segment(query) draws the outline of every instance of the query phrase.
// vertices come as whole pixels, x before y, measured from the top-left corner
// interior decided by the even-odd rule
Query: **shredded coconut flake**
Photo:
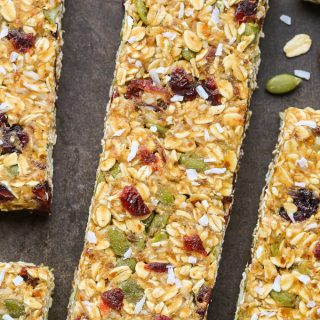
[[[213,22],[213,23],[218,24],[220,20],[220,12],[218,8],[216,7],[215,7],[212,12],[212,14],[211,18]]]
[[[178,18],[181,19],[183,18],[184,14],[185,7],[183,2],[181,2],[180,4],[179,15],[178,13]]]
[[[135,66],[139,68],[142,67],[142,62],[139,60],[138,60],[135,62]]]
[[[130,16],[128,16],[127,19],[127,24],[130,29],[133,25],[134,23],[134,22],[133,18]]]
[[[293,224],[294,223],[296,222],[294,218],[294,214],[292,212],[288,212],[287,214]]]
[[[5,320],[13,320],[15,319],[10,316],[11,315],[6,314],[2,316],[2,319]]]
[[[276,312],[272,311],[269,311],[265,310],[260,312],[260,316],[265,316],[269,318],[274,316],[275,314],[276,316]]]
[[[12,62],[12,63],[16,61],[18,59],[19,55],[17,52],[12,52],[10,56],[10,62]]]
[[[294,184],[295,186],[304,188],[306,185],[304,182],[295,182]]]
[[[139,145],[139,144],[136,140],[132,141],[131,148],[131,149],[127,159],[128,162],[132,161],[136,156],[138,151]]]
[[[151,131],[153,132],[157,132],[157,127],[154,125],[153,124],[150,128]]]
[[[128,43],[129,43],[131,44],[135,42],[137,38],[133,36],[128,39]]]
[[[223,44],[221,43],[219,43],[217,47],[215,55],[217,56],[221,56],[223,51]]]
[[[193,256],[189,256],[191,257],[188,257],[188,262],[192,264],[196,264],[197,262],[197,258]]]
[[[215,174],[224,174],[226,172],[226,168],[214,168],[207,170],[204,172],[206,175]]]
[[[119,137],[120,136],[124,133],[125,129],[119,129],[121,130],[117,130],[114,134],[113,136],[115,137]]]
[[[0,273],[0,287],[4,279],[6,271],[4,270],[3,269]]]
[[[97,243],[97,239],[95,233],[91,231],[88,231],[87,235],[87,239],[89,243],[95,244]]]
[[[134,314],[139,314],[142,310],[143,307],[146,300],[146,296],[145,296],[138,302],[137,302],[136,306],[135,304]]]
[[[262,246],[259,246],[256,251],[256,257],[259,259],[260,258],[262,253],[263,253],[264,250]]]
[[[310,308],[314,308],[316,305],[315,301],[310,301],[307,303],[307,307]]]
[[[173,266],[169,266],[167,267],[168,271],[167,283],[170,284],[175,284],[176,279],[174,271]]]
[[[15,286],[20,286],[24,281],[22,277],[21,276],[17,276],[17,277],[13,279],[13,282]]]
[[[280,18],[280,20],[284,23],[288,25],[291,25],[292,24],[292,20],[290,16],[286,15],[281,15]]]
[[[200,225],[206,227],[204,226],[208,226],[209,222],[208,216],[207,215],[203,215],[198,221],[198,222]]]
[[[161,83],[160,78],[159,80],[158,72],[154,69],[153,69],[149,71],[150,76],[155,84],[158,85],[162,84]]]
[[[208,95],[207,93],[201,85],[198,85],[196,88],[196,90],[199,95],[199,96],[205,100],[207,100],[209,96]]]
[[[257,314],[253,314],[251,318],[251,320],[258,320],[258,315]]]
[[[0,66],[0,74],[6,75],[6,71],[4,67],[2,66]]]
[[[274,281],[272,289],[277,292],[280,292],[281,290],[280,282],[281,278],[281,276],[279,275],[277,275]]]
[[[11,109],[12,109],[12,107],[9,103],[5,102],[4,102],[0,104],[0,111],[5,112]]]
[[[233,45],[231,44],[235,43],[236,39],[235,37],[232,37],[229,42],[229,45]]]
[[[204,161],[206,163],[211,163],[216,162],[216,159],[214,158],[205,158]]]
[[[186,16],[189,17],[193,15],[194,13],[194,9],[192,8],[188,8],[185,13]]]
[[[215,127],[216,127],[219,133],[223,133],[224,131],[224,130],[220,124],[221,123],[215,123]]]
[[[316,122],[311,120],[302,120],[300,121],[299,121],[294,125],[299,126],[305,126],[315,129],[317,126]]]
[[[295,77],[296,76],[306,80],[310,80],[311,76],[311,73],[307,71],[303,70],[299,70],[298,69],[294,70]]]
[[[306,160],[303,156],[301,159],[297,160],[297,163],[299,167],[303,169],[308,168],[308,163],[307,158]]]
[[[202,200],[202,202],[201,202],[203,206],[207,209],[209,206],[209,204],[207,200]]]
[[[193,181],[197,179],[198,177],[197,171],[194,169],[186,169],[186,173],[188,178],[189,178],[189,180]]]
[[[176,38],[176,33],[170,32],[164,32],[163,35],[165,37],[172,41]]]
[[[309,230],[318,228],[318,224],[316,223],[312,223],[310,224],[306,226],[305,226],[304,230],[307,231]]]
[[[264,291],[264,289],[260,287],[255,287],[254,290],[258,295],[263,295]]]
[[[206,128],[204,131],[204,139],[205,141],[209,141],[210,140],[210,136],[208,131]]]
[[[131,247],[124,253],[123,258],[125,259],[129,259],[131,257],[132,253],[132,248]]]
[[[309,276],[305,275],[300,275],[299,277],[298,275],[298,280],[304,284],[306,285],[310,283],[311,280]]]
[[[9,31],[7,27],[5,27],[1,30],[0,35],[0,39],[1,39],[7,36]]]
[[[172,102],[182,102],[184,100],[184,96],[180,95],[175,95],[169,100]]]

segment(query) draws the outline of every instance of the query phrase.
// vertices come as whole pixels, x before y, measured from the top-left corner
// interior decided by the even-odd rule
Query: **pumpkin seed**
[[[143,22],[144,24],[148,25],[148,22],[147,18],[148,10],[144,1],[145,0],[136,0],[135,3],[135,7],[140,18]]]
[[[296,304],[296,295],[283,291],[280,292],[272,291],[270,293],[271,298],[278,304],[283,307],[293,308]]]
[[[182,53],[182,57],[187,61],[189,61],[194,58],[195,58],[196,55],[195,52],[194,52],[187,48],[183,49]]]
[[[273,77],[267,82],[266,86],[266,90],[271,93],[274,94],[284,94],[292,91],[296,89],[300,84],[302,80],[301,79],[290,74],[281,74]]]
[[[61,6],[58,6],[54,8],[49,10],[45,10],[43,11],[44,15],[48,21],[52,24],[55,24],[56,22],[56,20],[61,8],[59,7]]]
[[[118,229],[114,229],[110,228],[107,232],[109,238],[110,246],[114,253],[118,256],[123,256],[127,251],[130,247],[130,243],[126,237],[123,231],[122,231]]]
[[[25,315],[25,307],[23,302],[19,300],[13,299],[6,299],[4,302],[4,304],[8,312],[8,313],[11,317],[18,318],[21,316]]]
[[[122,259],[117,259],[116,264],[117,268],[119,266],[127,266],[133,271],[131,272],[135,272],[135,267],[137,262],[135,258],[130,258],[126,259],[120,258]]]
[[[133,279],[130,278],[119,285],[122,290],[126,300],[130,303],[136,303],[141,300],[144,295],[144,289]]]

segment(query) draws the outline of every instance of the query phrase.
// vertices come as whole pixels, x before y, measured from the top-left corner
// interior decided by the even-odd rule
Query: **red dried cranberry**
[[[37,212],[42,213],[49,213],[51,205],[51,200],[52,196],[51,189],[48,182],[47,181],[42,183],[41,183],[36,186],[32,189],[32,191],[38,204]]]
[[[191,236],[185,236],[183,237],[183,241],[184,249],[188,251],[192,251],[197,252],[203,255],[207,256],[207,253],[204,247],[201,238],[200,239],[199,235],[193,235]]]
[[[172,320],[172,318],[162,315],[155,315],[154,317],[153,315],[153,320]]]
[[[240,22],[241,23],[243,22],[254,21],[256,17],[258,2],[257,0],[244,0],[240,2],[239,2],[236,8],[235,17],[236,21]]]
[[[74,320],[89,320],[89,319],[86,315],[83,314],[79,316]]]
[[[317,260],[320,260],[320,242],[318,242],[313,252],[314,255]]]
[[[209,48],[208,52],[206,56],[207,61],[211,63],[215,59],[216,55],[216,47],[212,46],[210,47]]]
[[[184,96],[184,100],[186,101],[190,101],[196,99],[197,95],[195,78],[191,74],[187,74],[184,69],[180,68],[176,68],[172,73],[170,78],[169,85],[171,89],[174,93],[175,94]]]
[[[144,202],[141,196],[135,187],[131,186],[126,186],[123,190],[120,195],[120,199],[121,203],[125,210],[129,212],[131,215],[136,216],[145,216],[150,214],[150,210]]]
[[[208,304],[210,300],[211,294],[211,290],[207,285],[203,284],[200,288],[197,294],[197,302],[200,303],[204,303]]]
[[[11,42],[16,50],[22,53],[25,53],[33,47],[34,47],[35,43],[35,36],[31,33],[25,33],[22,31],[14,30],[10,30],[7,36],[7,37]]]
[[[24,280],[26,283],[30,285],[34,288],[39,284],[39,278],[33,278],[28,272],[26,268],[22,268],[19,274]]]
[[[149,165],[157,162],[158,160],[158,159],[154,153],[152,153],[146,149],[147,148],[141,147],[139,152],[139,156],[142,163],[142,164],[147,165]]]
[[[317,212],[320,203],[320,199],[315,196],[312,191],[305,188],[300,188],[298,189],[292,189],[289,193],[293,199],[293,203],[297,206],[297,211],[293,215],[293,217],[296,222],[300,222],[305,220],[309,218]],[[282,206],[279,211],[279,215],[286,220],[291,222],[291,220],[286,211]]]
[[[12,201],[14,199],[14,195],[9,191],[5,185],[1,184],[0,185],[0,204],[1,202],[4,203],[2,202]]]
[[[122,307],[123,303],[124,295],[121,289],[120,288],[116,288],[104,292],[101,297],[102,301],[110,308],[114,310],[119,311]]]
[[[320,135],[320,126],[317,126],[316,128],[312,130],[315,135],[318,136]]]
[[[165,263],[155,262],[151,263],[149,263],[144,266],[145,269],[151,271],[158,273],[162,273],[167,272],[168,269],[167,268],[169,264]]]
[[[204,81],[202,81],[202,85],[205,90],[209,96],[208,99],[214,106],[216,105],[220,105],[221,103],[221,95],[219,92],[218,87],[216,83],[213,79],[209,78],[208,78]]]

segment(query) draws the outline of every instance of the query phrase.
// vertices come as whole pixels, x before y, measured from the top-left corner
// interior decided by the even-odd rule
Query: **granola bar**
[[[320,173],[319,168],[320,134],[320,112],[309,108],[303,109],[289,108],[282,115],[282,126],[274,160],[271,164],[267,178],[267,184],[263,192],[259,212],[259,221],[254,234],[254,244],[252,252],[252,261],[245,271],[242,283],[236,319],[240,320],[277,319],[320,319],[320,304],[319,271],[320,265],[319,190]]]
[[[5,320],[11,320],[15,319],[24,320],[46,320],[52,303],[51,295],[54,288],[54,277],[51,271],[46,267],[20,262],[15,263],[0,263],[0,319]]]
[[[61,55],[62,40],[61,21],[63,10],[63,0],[0,0],[0,144],[0,211],[6,211],[21,210],[26,209],[43,213],[49,213],[50,209],[52,184],[52,150],[56,140],[55,129],[55,107],[57,83],[60,74],[62,53]]]
[[[85,246],[75,278],[69,309],[68,320],[101,319],[133,319],[140,320],[201,319],[205,318],[218,267],[223,239],[233,198],[233,191],[244,133],[249,116],[248,105],[255,81],[259,58],[258,42],[267,5],[265,1],[210,1],[196,0],[180,1],[130,0],[126,2],[122,40],[116,64],[115,81],[108,107],[102,153],[88,223]]]

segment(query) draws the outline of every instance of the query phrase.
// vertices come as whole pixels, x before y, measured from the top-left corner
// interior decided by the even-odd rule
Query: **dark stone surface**
[[[65,319],[74,271],[77,265],[82,248],[90,201],[92,195],[103,127],[103,121],[110,83],[112,82],[115,56],[120,40],[119,35],[123,12],[120,0],[68,0],[66,16],[64,20],[65,38],[64,58],[57,113],[58,139],[54,154],[54,181],[55,185],[54,196],[53,215],[49,218],[11,216],[9,214],[0,218],[0,261],[21,260],[47,264],[55,269],[56,287],[53,306],[50,312],[50,319],[59,320]],[[244,148],[245,155],[242,160],[236,192],[235,203],[225,241],[222,260],[208,319],[213,320],[232,320],[237,299],[241,274],[250,255],[251,235],[257,220],[258,203],[268,165],[272,158],[272,153],[278,134],[279,118],[277,114],[287,106],[309,106],[320,107],[319,94],[320,83],[319,52],[320,9],[297,0],[273,0],[265,28],[266,37],[262,42],[262,62],[258,81],[261,88],[254,95],[251,108],[253,115]],[[283,97],[273,97],[264,91],[264,83],[270,76],[282,72],[292,72],[296,68],[312,71],[312,78],[309,82],[305,81],[297,91]],[[298,33],[309,33],[314,41],[312,50],[305,56],[287,60],[282,52],[282,48],[286,41]],[[279,21],[280,14],[287,14],[293,17],[293,25],[289,27]]]

